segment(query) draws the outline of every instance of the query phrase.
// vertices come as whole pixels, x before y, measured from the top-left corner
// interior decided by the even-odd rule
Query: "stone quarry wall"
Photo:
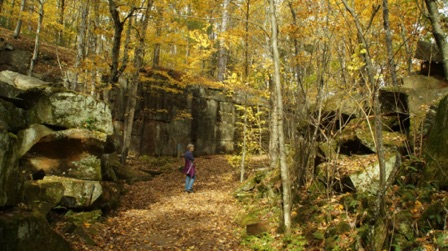
[[[169,156],[174,156],[183,152],[187,143],[193,143],[196,147],[195,151],[197,155],[205,155],[227,153],[233,153],[237,147],[236,143],[241,136],[236,123],[242,118],[240,112],[236,109],[236,105],[260,106],[267,107],[267,102],[262,99],[254,99],[255,94],[239,93],[229,94],[225,89],[211,88],[196,86],[185,87],[171,86],[155,82],[145,83],[140,87],[134,124],[131,150],[140,155]],[[115,123],[117,133],[121,133],[124,116],[117,115]],[[114,106],[116,110],[125,108],[126,98],[119,100],[115,100]],[[122,82],[122,90],[126,90],[128,84]],[[125,114],[122,109],[118,114]],[[122,98],[123,95],[116,95]]]

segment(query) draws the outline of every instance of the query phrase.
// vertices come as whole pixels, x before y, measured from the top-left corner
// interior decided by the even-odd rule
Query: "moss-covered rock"
[[[358,192],[359,191],[364,192],[369,192],[373,194],[376,194],[379,188],[379,182],[380,176],[379,169],[379,163],[376,159],[376,161],[372,163],[364,162],[359,162],[358,170],[350,175],[350,178]],[[395,155],[387,154],[385,161],[385,176],[386,181],[393,170],[396,165],[399,165],[401,160],[399,155]]]
[[[109,107],[103,102],[96,100],[91,96],[81,94],[67,91],[61,91],[57,92],[51,92],[46,95],[38,94],[30,98],[35,99],[35,105],[30,108],[30,120],[34,123],[45,124],[65,128],[85,128],[91,130],[100,131],[110,135],[113,133],[112,119]]]
[[[103,180],[108,181],[112,181],[117,182],[118,178],[115,170],[119,169],[121,166],[121,164],[116,153],[113,153],[109,154],[103,154],[101,157],[101,173]]]
[[[442,187],[448,187],[448,177],[446,174],[448,170],[448,158],[445,156],[448,156],[448,131],[446,127],[448,123],[448,97],[441,100],[439,106],[433,126],[430,131],[428,138],[425,143],[425,149],[427,164],[423,174],[424,175],[423,179],[427,181],[436,183]]]
[[[107,134],[97,131],[92,131],[85,129],[71,129],[55,131],[41,125],[32,125],[27,130],[23,130],[19,135],[21,140],[20,149],[20,154],[24,155],[21,160],[21,172],[28,175],[39,170],[44,170],[47,175],[55,175],[90,180],[102,180],[101,165],[101,161],[100,156],[106,142]]]
[[[5,212],[0,215],[0,249],[3,250],[26,251],[32,250],[37,251],[48,251],[71,250],[71,246],[59,235],[53,231],[43,215],[36,212],[35,213],[22,211],[16,211],[14,212]]]
[[[93,207],[103,209],[104,211],[108,211],[114,209],[118,207],[120,203],[120,199],[123,192],[123,186],[118,183],[104,181],[102,182],[101,183],[102,189],[102,193],[100,197],[94,202]]]
[[[81,180],[69,178],[53,176],[45,176],[43,180],[37,181],[41,184],[48,183],[60,183],[64,188],[64,193],[62,198],[59,204],[68,208],[77,209],[87,208],[91,207],[96,200],[102,195],[103,191],[101,184],[97,181],[93,181]]]
[[[92,210],[94,211],[76,212],[72,211],[68,211],[65,215],[66,220],[73,223],[79,226],[88,223],[90,224],[98,222],[101,219],[102,215],[102,211],[100,210]]]
[[[403,84],[402,89],[408,96],[408,103],[410,118],[410,137],[414,138],[421,134],[426,135],[429,129],[433,123],[432,119],[433,115],[432,116],[433,111],[437,111],[437,106],[441,99],[445,97],[448,93],[448,89],[444,81],[431,76],[416,75],[413,75],[403,78]],[[435,109],[431,109],[431,107],[435,107]]]
[[[0,207],[6,206],[10,206],[15,205],[18,201],[18,190],[19,182],[18,178],[19,174],[18,164],[17,147],[16,148],[17,138],[14,134],[9,133],[4,130],[0,130],[0,193]]]
[[[26,115],[26,111],[13,105],[12,103],[4,101],[5,100],[0,99],[0,129],[6,130],[12,132],[17,132],[22,129],[26,128],[27,122]]]
[[[23,202],[31,209],[39,211],[43,215],[47,215],[48,212],[59,203],[62,198],[64,194],[64,186],[59,182],[55,182],[41,183],[34,181],[27,181],[24,183],[23,196]]]
[[[411,213],[408,211],[400,211],[395,215],[393,223],[393,226],[395,230],[398,234],[400,234],[410,241],[413,241],[415,237],[414,236],[414,231],[412,227],[413,221],[412,223],[413,218]]]

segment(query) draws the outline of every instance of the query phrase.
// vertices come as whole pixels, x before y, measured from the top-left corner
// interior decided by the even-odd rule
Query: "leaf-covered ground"
[[[122,197],[121,206],[101,223],[84,226],[94,242],[89,245],[80,235],[73,234],[67,237],[73,245],[75,250],[226,250],[246,250],[240,244],[240,236],[243,231],[236,221],[242,209],[231,194],[238,182],[233,169],[227,162],[223,156],[209,156],[205,158],[198,158],[198,176],[194,186],[195,193],[186,193],[183,188],[185,180],[184,175],[177,171],[176,164],[169,170],[149,181],[138,182],[127,186],[127,193]]]

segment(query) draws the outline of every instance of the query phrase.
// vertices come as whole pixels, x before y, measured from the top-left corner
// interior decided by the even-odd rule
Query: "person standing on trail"
[[[193,186],[196,176],[195,177],[196,172],[195,168],[193,152],[194,150],[194,145],[192,144],[188,144],[186,148],[186,151],[184,157],[185,161],[185,165],[183,171],[183,172],[186,176],[185,189],[186,192],[191,193],[193,192]]]

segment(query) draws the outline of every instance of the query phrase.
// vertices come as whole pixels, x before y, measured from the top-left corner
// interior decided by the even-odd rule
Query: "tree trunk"
[[[32,74],[33,70],[38,58],[40,43],[40,34],[42,26],[44,15],[44,6],[45,0],[38,0],[39,7],[39,11],[38,13],[39,15],[37,28],[36,33],[34,50],[32,59],[31,60],[28,76],[32,76]]]
[[[20,33],[22,25],[22,17],[21,17],[24,10],[26,4],[26,0],[22,0],[20,8],[19,18],[15,29],[14,32],[13,36],[16,40],[20,35]]]
[[[154,68],[158,68],[160,66],[160,62],[161,44],[158,42],[157,42],[154,47],[153,58],[153,66]],[[160,6],[160,8],[157,15],[159,15],[156,22],[156,38],[160,38],[161,36],[162,30],[161,28],[163,16],[163,11]]]
[[[121,154],[121,163],[125,165],[132,137],[132,132],[134,119],[137,100],[137,94],[139,82],[140,75],[140,71],[143,66],[143,60],[145,52],[145,40],[149,17],[149,13],[153,0],[147,2],[145,14],[142,18],[140,27],[141,29],[138,35],[139,43],[135,49],[134,56],[134,65],[135,69],[132,78],[131,85],[129,89],[128,101],[126,111],[127,116],[125,120],[124,127],[123,142]]]
[[[220,32],[219,46],[218,67],[217,81],[222,81],[225,79],[227,55],[227,50],[225,46],[225,40],[223,37],[224,34],[227,30],[228,14],[228,10],[229,0],[224,0],[223,7],[223,11],[221,27]]]
[[[245,40],[244,47],[245,45],[244,54],[244,58],[245,56],[244,63],[244,78],[246,82],[249,77],[249,71],[250,67],[249,62],[249,31],[250,11],[250,0],[247,0],[246,4],[245,21],[245,29],[244,42]]]
[[[426,5],[429,13],[429,18],[433,29],[432,32],[437,45],[439,50],[440,51],[443,58],[443,67],[445,78],[447,78],[448,76],[448,57],[447,36],[446,34],[443,30],[441,25],[440,16],[438,9],[437,2],[436,0],[425,0]]]
[[[276,100],[275,104],[277,112],[277,125],[278,139],[280,159],[280,169],[282,184],[283,213],[283,219],[285,235],[290,237],[291,233],[291,191],[289,170],[286,161],[286,154],[284,133],[283,124],[283,109],[281,88],[280,67],[280,58],[278,49],[278,45],[277,34],[278,34],[276,17],[275,12],[274,0],[269,0],[270,6],[271,30],[272,28],[271,38],[273,55],[274,69],[274,78],[275,86]]]
[[[383,19],[384,27],[386,35],[386,42],[388,61],[388,66],[392,81],[392,85],[395,87],[398,86],[398,81],[395,66],[394,56],[392,44],[392,35],[390,27],[389,19],[389,15],[388,0],[383,0]]]
[[[99,15],[100,7],[98,1],[93,1],[92,6],[93,14],[91,18],[93,27],[88,28],[88,35],[89,39],[88,48],[86,56],[87,57],[93,58],[101,54],[100,43],[100,36],[96,32],[96,28],[100,26],[100,13]],[[101,83],[101,72],[96,68],[89,71],[91,72],[89,73],[91,85],[90,86],[90,94],[93,96],[98,96],[99,94],[97,91],[97,83]]]
[[[79,24],[78,28],[77,41],[77,53],[75,63],[75,75],[74,80],[71,86],[70,87],[71,89],[76,91],[78,87],[78,80],[79,74],[81,70],[81,65],[85,58],[86,40],[87,30],[87,26],[89,11],[89,0],[85,0],[85,1],[81,6],[81,15]]]
[[[247,148],[247,143],[246,145],[247,139],[247,109],[245,106],[243,110],[244,114],[243,133],[243,139],[242,154],[240,166],[240,181],[241,183],[244,181],[245,169],[245,163]]]
[[[6,21],[6,26],[9,30],[11,27],[11,22],[12,14],[11,14],[9,15],[8,16],[8,17]],[[15,0],[12,0],[11,3],[11,10],[14,9],[15,5]],[[19,18],[20,20],[20,17]]]
[[[376,216],[375,218],[377,221],[376,225],[384,225],[385,205],[385,199],[384,195],[386,190],[385,167],[385,164],[382,129],[381,112],[378,94],[379,96],[379,84],[375,81],[374,74],[374,69],[369,50],[369,45],[364,34],[361,24],[355,11],[347,4],[346,0],[342,0],[343,3],[346,9],[351,15],[353,17],[359,38],[366,51],[364,55],[366,66],[366,70],[369,84],[370,84],[373,94],[373,98],[372,102],[374,114],[374,135],[373,135],[379,163],[379,171],[380,175],[379,186],[379,190],[376,203]],[[373,251],[380,251],[384,243],[371,243],[371,248],[377,248]],[[384,238],[380,240],[384,242]],[[381,239],[377,239],[376,242],[377,242]]]
[[[270,107],[272,107],[270,115],[270,133],[269,148],[270,164],[270,168],[273,169],[277,167],[278,165],[279,158],[278,139],[278,129],[277,131],[278,125],[278,120],[276,100],[277,99],[274,85],[271,80],[270,83],[270,94],[271,92],[270,99]]]
[[[57,5],[58,10],[59,8],[59,12],[58,23],[62,26],[60,27],[64,27],[64,23],[65,7],[65,0],[58,0]],[[61,28],[61,29],[57,31],[57,44],[61,46],[64,44],[64,39],[63,32],[64,28]]]
[[[406,62],[407,66],[406,68],[407,70],[406,72],[409,76],[412,72],[413,62],[413,52],[409,44],[406,33],[406,29],[405,25],[401,23],[400,35],[401,35],[406,54]]]
[[[113,88],[115,83],[117,83],[119,78],[126,68],[127,64],[123,64],[120,68],[119,66],[119,60],[120,54],[122,33],[124,29],[124,25],[127,19],[133,15],[135,8],[132,8],[122,21],[121,21],[120,17],[123,13],[120,12],[117,5],[116,6],[115,0],[108,0],[109,4],[109,11],[111,15],[113,21],[114,27],[114,32],[112,44],[111,57],[111,61],[110,70],[108,78],[108,83],[107,83],[110,88]],[[103,96],[103,100],[107,103],[109,103],[109,88],[105,88]],[[112,116],[115,116],[112,104]],[[126,59],[126,55],[124,58]]]
[[[119,58],[120,54],[121,42],[122,33],[124,29],[124,25],[127,19],[133,15],[135,8],[132,8],[130,12],[126,15],[123,21],[120,20],[120,16],[121,14],[114,0],[108,0],[109,4],[109,10],[113,21],[114,27],[114,32],[112,45],[111,58],[112,62],[111,63],[111,67],[109,79],[109,84],[116,83],[126,67],[119,67]]]
[[[120,14],[117,8],[118,8],[115,4],[114,0],[109,0],[109,10],[111,14],[113,20],[114,26],[114,32],[112,44],[111,57],[112,63],[111,61],[109,80],[109,84],[117,83],[118,79],[119,59],[121,44],[121,35],[123,31],[124,27],[124,22],[121,22],[120,18]]]

